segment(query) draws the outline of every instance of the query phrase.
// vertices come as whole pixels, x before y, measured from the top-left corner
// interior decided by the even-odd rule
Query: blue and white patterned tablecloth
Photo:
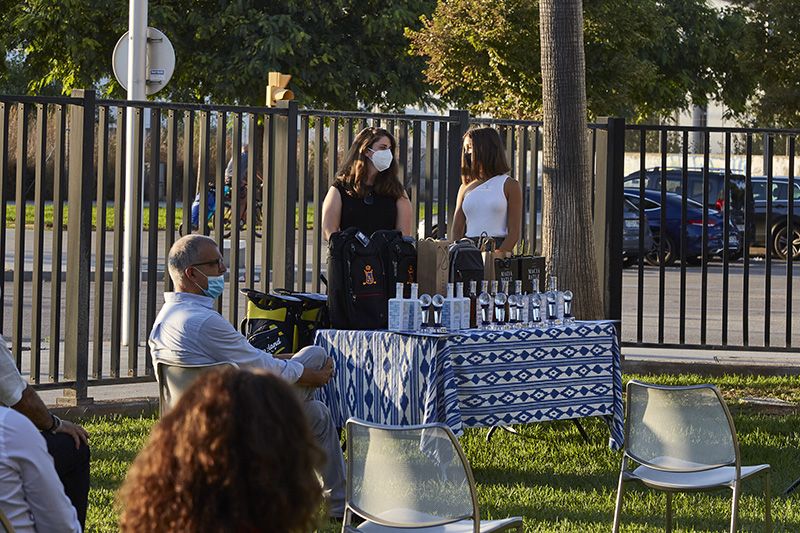
[[[350,416],[378,423],[397,425],[444,422],[459,436],[465,427],[483,427],[597,416],[606,417],[611,431],[610,446],[619,450],[623,442],[622,388],[619,347],[613,323],[601,322],[580,322],[567,327],[497,331],[470,330],[448,335],[431,335],[382,331],[320,330],[314,342],[326,349],[335,362],[336,375],[317,395],[329,407],[335,424],[341,428]]]

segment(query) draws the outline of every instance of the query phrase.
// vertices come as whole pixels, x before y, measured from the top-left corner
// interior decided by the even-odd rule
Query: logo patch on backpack
[[[375,280],[373,271],[372,266],[368,264],[364,269],[364,275],[365,279],[362,285],[376,285],[377,283]]]
[[[415,270],[413,265],[409,264],[407,270],[407,283],[414,283],[416,280],[416,278],[414,270]]]

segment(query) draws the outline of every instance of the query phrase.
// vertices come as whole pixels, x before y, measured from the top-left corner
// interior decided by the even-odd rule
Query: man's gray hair
[[[217,246],[216,242],[211,238],[207,236],[195,234],[190,234],[179,239],[174,243],[170,249],[168,257],[168,267],[173,280],[180,279],[188,267],[197,263],[200,257],[200,252],[205,245]]]

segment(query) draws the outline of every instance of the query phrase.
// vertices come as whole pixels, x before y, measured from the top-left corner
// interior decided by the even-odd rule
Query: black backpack
[[[410,297],[410,284],[417,282],[417,252],[412,238],[404,238],[401,232],[396,230],[378,230],[370,237],[378,246],[386,273],[386,286],[388,298],[395,298],[396,283],[403,283],[405,288],[405,297]]]
[[[338,329],[377,329],[386,328],[388,324],[388,299],[394,297],[396,281],[416,280],[416,252],[412,243],[404,240],[399,230],[381,230],[368,237],[355,227],[334,233],[330,238],[327,273],[328,291],[328,304],[331,327]]]
[[[455,283],[460,282],[464,283],[464,287],[469,287],[470,281],[476,281],[479,287],[484,277],[484,263],[482,253],[472,240],[468,238],[463,238],[449,245],[449,282]]]

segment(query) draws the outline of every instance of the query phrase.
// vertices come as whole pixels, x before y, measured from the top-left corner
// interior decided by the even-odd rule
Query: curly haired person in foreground
[[[160,531],[208,532],[243,531],[307,532],[313,530],[319,516],[322,488],[315,471],[325,459],[310,430],[295,391],[284,380],[261,371],[246,371],[227,368],[207,372],[194,383],[177,404],[155,427],[148,442],[134,462],[120,491],[122,510],[120,525],[122,531],[146,533]]]

